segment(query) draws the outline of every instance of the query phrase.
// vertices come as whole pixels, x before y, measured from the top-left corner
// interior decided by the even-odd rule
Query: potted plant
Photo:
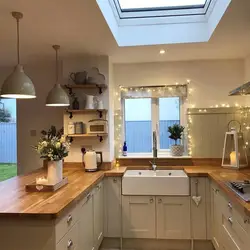
[[[43,130],[42,132],[41,130],[41,137],[37,145],[34,147],[36,151],[40,154],[40,158],[44,159],[48,161],[48,169],[47,176],[48,184],[52,184],[53,185],[61,181],[62,181],[63,176],[62,175],[63,164],[62,160],[67,156],[70,148],[70,144],[69,142],[63,134],[63,129],[57,130],[55,126],[51,126],[51,128],[47,131]]]
[[[177,142],[182,138],[183,130],[184,132],[184,127],[178,124],[174,124],[174,125],[168,127],[168,132],[170,133],[169,138],[174,140],[175,142],[175,144],[171,146],[171,155],[174,156],[182,156],[184,152],[184,146],[182,145],[178,145]]]

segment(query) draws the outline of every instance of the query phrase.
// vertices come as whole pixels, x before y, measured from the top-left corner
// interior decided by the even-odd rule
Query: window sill
[[[116,157],[119,159],[151,159],[153,158],[152,154],[129,154],[126,156],[122,156]],[[187,155],[179,156],[172,156],[169,154],[165,154],[161,153],[163,154],[158,154],[158,159],[191,159],[192,157]]]

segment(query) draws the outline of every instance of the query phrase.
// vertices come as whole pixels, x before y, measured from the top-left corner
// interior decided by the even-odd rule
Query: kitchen
[[[208,42],[191,41],[157,43],[162,45],[136,46],[122,45],[118,47],[115,40],[117,35],[110,32],[101,1],[76,2],[70,6],[66,3],[51,3],[52,7],[59,10],[56,16],[53,10],[47,10],[48,2],[38,3],[39,9],[48,11],[47,20],[43,19],[31,1],[22,4],[14,0],[2,5],[4,12],[1,18],[9,30],[3,39],[6,49],[1,49],[2,57],[0,70],[1,96],[5,90],[2,85],[14,69],[16,51],[12,45],[16,44],[15,23],[8,12],[19,9],[25,14],[20,21],[20,49],[25,72],[33,81],[36,98],[28,100],[17,100],[17,164],[18,176],[0,183],[0,231],[1,247],[8,250],[119,249],[185,249],[248,250],[250,231],[250,207],[248,199],[250,172],[248,167],[249,113],[248,85],[238,91],[233,91],[250,80],[248,20],[249,3],[238,4],[235,0],[224,2],[224,10],[214,34]],[[45,148],[50,142],[49,130],[53,131],[52,124],[58,130],[65,128],[60,134],[55,133],[51,138],[57,137],[59,144],[54,147],[64,151],[53,155],[36,148],[41,142]],[[55,83],[66,93],[64,107],[47,107],[53,105],[51,91]],[[88,42],[77,30],[88,23],[94,31]],[[41,30],[38,35],[28,39],[30,31],[36,34],[31,21],[35,14],[38,18],[37,25]],[[128,44],[141,37],[129,37]],[[50,42],[60,44],[60,51],[58,46],[51,48]],[[71,18],[67,22],[63,17],[70,14]],[[180,132],[171,134],[169,127]],[[124,43],[121,36],[117,43]],[[70,27],[67,32],[62,27]],[[37,56],[39,50],[43,56]],[[234,96],[228,96],[232,90]],[[145,44],[148,37],[143,37]],[[29,47],[31,40],[34,47]],[[158,39],[168,39],[163,36]],[[40,135],[43,130],[47,133]]]

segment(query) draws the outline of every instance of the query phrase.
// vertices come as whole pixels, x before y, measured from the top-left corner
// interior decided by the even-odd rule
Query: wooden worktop
[[[92,173],[87,173],[78,165],[64,167],[64,176],[68,177],[69,183],[64,187],[53,193],[27,193],[25,190],[25,185],[34,181],[38,177],[46,175],[43,169],[27,175],[15,177],[9,180],[0,183],[0,217],[16,216],[21,217],[25,216],[46,219],[57,218],[67,208],[82,199],[91,188],[106,176],[122,177],[127,168],[125,167],[121,167],[106,171],[100,171]],[[228,181],[250,179],[250,169],[239,171],[231,170],[227,170],[220,167],[210,166],[189,166],[185,167],[181,166],[175,166],[173,167],[158,167],[161,169],[183,169],[189,177],[208,177],[215,181],[219,185],[222,190],[228,194],[231,199],[243,206],[247,214],[250,216],[250,203],[245,202],[230,190],[223,182]],[[129,166],[129,169],[136,169],[135,165],[134,167]],[[141,169],[144,167],[140,166],[137,169]],[[145,165],[144,169],[149,167]]]
[[[69,167],[64,167],[64,176],[68,177],[69,184],[55,192],[43,193],[42,192],[28,193],[25,190],[25,185],[34,181],[37,177],[46,176],[44,170],[39,170],[28,175],[14,177],[9,180],[0,183],[0,217],[12,216],[26,216],[47,219],[58,217],[63,211],[65,209],[76,202],[84,196],[92,187],[106,176],[122,176],[127,168],[123,167],[107,171],[100,171],[92,173],[85,173],[82,168],[71,166]]]

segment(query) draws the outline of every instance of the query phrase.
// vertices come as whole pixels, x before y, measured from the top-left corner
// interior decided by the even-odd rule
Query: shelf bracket
[[[71,144],[74,140],[73,137],[69,137],[69,140]]]
[[[96,87],[98,88],[99,92],[99,94],[102,94],[103,93],[102,88],[101,86],[97,84]]]
[[[68,115],[69,113],[69,118],[72,119],[73,117],[73,113],[67,110]]]
[[[99,141],[102,142],[103,140],[103,136],[97,135],[98,138],[99,136]]]
[[[64,86],[68,89],[69,93],[69,95],[72,95],[72,88],[71,88],[67,85]]]
[[[101,110],[97,110],[97,111],[99,114],[99,118],[102,118],[103,116],[103,111]]]

